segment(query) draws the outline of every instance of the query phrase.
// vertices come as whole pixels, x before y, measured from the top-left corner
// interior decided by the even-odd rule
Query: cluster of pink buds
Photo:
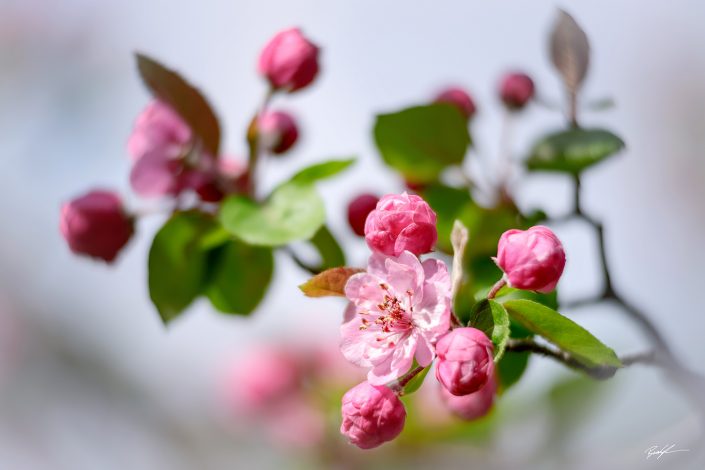
[[[372,251],[366,271],[350,276],[345,286],[345,295],[350,302],[341,331],[341,352],[348,361],[368,369],[367,380],[347,392],[343,398],[341,432],[352,443],[365,450],[396,438],[403,428],[407,412],[399,398],[408,382],[424,368],[436,361],[436,378],[442,386],[442,398],[448,409],[461,419],[472,420],[485,415],[492,407],[497,388],[493,343],[484,332],[472,327],[451,328],[451,280],[445,263],[433,258],[421,260],[420,256],[432,251],[437,238],[436,214],[421,197],[404,193],[383,196],[371,209],[372,197],[364,196],[353,201],[349,207],[349,219],[353,229],[360,226],[360,214],[367,213],[364,229],[365,240]],[[497,262],[513,287],[546,292],[555,288],[566,261],[560,242],[548,228],[538,226],[527,231],[509,230],[500,239]]]
[[[132,164],[129,179],[132,190],[139,196],[145,198],[170,198],[177,209],[183,209],[185,192],[195,195],[196,204],[217,204],[228,194],[245,193],[251,189],[253,174],[244,161],[226,156],[209,154],[184,118],[168,103],[155,98],[139,115],[127,143],[127,148]],[[113,262],[133,233],[133,217],[122,205],[120,196],[114,191],[96,190],[65,203],[61,211],[60,231],[74,253]],[[273,37],[261,52],[258,62],[258,71],[268,82],[270,90],[267,96],[277,92],[290,93],[304,88],[312,82],[318,73],[318,48],[305,37],[298,28],[284,30]],[[298,139],[299,131],[294,118],[286,112],[262,109],[250,129],[257,141],[259,150],[279,155],[288,151]]]

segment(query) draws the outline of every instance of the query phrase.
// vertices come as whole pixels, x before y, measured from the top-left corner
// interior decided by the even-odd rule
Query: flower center
[[[379,287],[386,292],[383,298],[383,302],[377,304],[380,314],[373,322],[363,317],[362,320],[361,330],[367,329],[373,323],[381,332],[386,334],[379,335],[376,339],[379,342],[388,340],[388,347],[394,347],[395,343],[389,337],[398,333],[403,333],[413,328],[414,324],[410,314],[413,312],[412,299],[413,292],[407,289],[408,305],[406,308],[402,302],[397,296],[392,294],[387,284],[381,283]]]

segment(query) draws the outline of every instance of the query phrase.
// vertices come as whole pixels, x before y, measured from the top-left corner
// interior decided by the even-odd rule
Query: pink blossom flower
[[[471,421],[486,415],[491,409],[493,405],[497,387],[496,379],[493,374],[484,386],[475,392],[464,396],[458,396],[451,394],[445,387],[440,387],[440,394],[447,408],[454,414],[464,420]]]
[[[434,346],[437,339],[449,330],[451,304],[449,275],[445,264],[435,259],[429,259],[421,263],[413,253],[405,251],[398,257],[387,257],[377,253],[370,256],[367,272],[354,275],[348,281],[345,287],[345,295],[355,305],[357,313],[354,318],[341,326],[341,351],[348,360],[362,367],[371,367],[367,378],[372,385],[384,384],[401,376],[409,370],[414,359],[422,366],[430,365],[434,357]]]
[[[156,153],[163,157],[175,158],[180,155],[185,145],[191,140],[192,134],[190,128],[183,120],[168,104],[155,100],[144,109],[137,118],[132,133],[129,138],[127,148],[134,162],[146,155]]]
[[[74,253],[85,255],[101,259],[107,262],[112,262],[120,251],[132,236],[134,228],[132,218],[126,214],[120,196],[113,192],[104,190],[94,190],[65,204],[61,207],[60,226],[60,231]]]
[[[436,377],[451,394],[460,396],[472,393],[484,386],[488,380],[494,373],[493,344],[483,331],[474,328],[466,327],[454,329],[439,340],[436,346],[436,352],[438,356],[438,361],[436,365]]]
[[[525,231],[514,229],[506,231],[500,238],[498,246],[498,254],[495,261],[504,272],[510,286],[520,289],[537,291],[543,293],[548,293],[555,289],[564,269],[566,260],[564,249],[559,239],[549,228],[542,226],[535,226]]]
[[[362,382],[348,391],[343,397],[341,411],[343,420],[340,429],[341,433],[347,437],[351,443],[362,449],[370,449],[378,446],[397,437],[403,429],[406,416],[406,410],[396,394],[386,386],[376,386],[366,382]]]
[[[365,225],[365,238],[370,249],[391,256],[399,256],[405,249],[417,255],[431,251],[437,240],[436,215],[428,204],[419,195],[410,195],[405,192],[399,195],[392,193],[381,198],[376,207],[368,216]]]
[[[275,35],[263,49],[259,58],[258,65],[258,71],[268,79],[273,88],[292,92],[305,87],[313,81],[319,70],[318,59],[319,49],[304,36],[299,28],[292,28],[282,31]]]
[[[463,89],[459,87],[450,87],[438,94],[434,101],[437,103],[448,103],[456,106],[467,119],[471,118],[476,113],[476,105],[468,93]]]

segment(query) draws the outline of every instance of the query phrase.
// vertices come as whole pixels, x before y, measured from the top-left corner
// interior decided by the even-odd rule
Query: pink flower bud
[[[549,228],[542,226],[534,226],[525,231],[514,229],[506,231],[500,238],[498,248],[498,254],[495,262],[504,272],[510,286],[520,289],[537,291],[543,293],[547,293],[554,290],[562,274],[566,260],[565,254],[561,242]]]
[[[263,148],[275,154],[280,154],[284,153],[292,147],[298,138],[298,130],[295,122],[291,115],[287,113],[279,111],[268,111],[259,116],[257,128],[259,143]]]
[[[494,372],[493,345],[485,333],[475,328],[467,327],[454,329],[439,340],[436,345],[436,352],[438,359],[436,370],[436,377],[451,394],[459,396],[465,395],[475,392],[485,385]]]
[[[294,352],[273,347],[260,346],[250,351],[247,356],[237,363],[229,376],[227,388],[232,391],[233,406],[240,412],[249,413],[265,411],[298,391],[302,374],[301,367]]]
[[[365,238],[370,249],[391,256],[398,256],[406,250],[418,255],[431,251],[437,240],[436,215],[428,204],[421,197],[404,193],[399,195],[392,194],[382,197],[377,204],[376,208],[368,215],[365,225]]]
[[[173,158],[179,155],[182,151],[182,147],[188,143],[192,136],[191,130],[179,115],[168,105],[156,99],[146,107],[137,118],[134,127],[127,144],[128,150],[134,161],[138,160],[146,155],[155,153]]]
[[[340,429],[341,433],[347,437],[351,443],[362,449],[371,449],[395,438],[400,434],[404,426],[406,415],[406,411],[403,404],[392,390],[385,386],[375,386],[366,382],[362,382],[348,391],[342,398],[342,416],[343,420]]]
[[[355,234],[359,236],[365,236],[365,223],[368,216],[375,208],[379,199],[378,197],[372,194],[363,194],[358,196],[349,203],[347,215],[349,224]]]
[[[502,78],[500,86],[500,96],[502,101],[509,109],[516,110],[523,108],[534,95],[534,84],[531,78],[527,75],[523,73],[509,73]]]
[[[130,173],[130,184],[133,190],[139,195],[143,197],[157,197],[169,195],[173,196],[179,193],[183,188],[179,177],[184,169],[183,162],[179,159],[173,158],[159,151],[155,151],[144,155],[135,161]]]
[[[457,396],[452,394],[442,386],[440,389],[441,397],[448,409],[454,414],[460,418],[469,421],[474,420],[486,415],[491,409],[493,405],[497,387],[496,383],[496,379],[493,374],[488,380],[486,384],[476,392],[462,396]]]
[[[460,87],[450,87],[438,94],[434,101],[437,103],[447,103],[455,105],[468,120],[476,113],[476,105],[468,93]]]
[[[120,197],[113,192],[102,190],[94,190],[63,205],[61,209],[60,226],[60,231],[74,253],[85,255],[101,259],[107,262],[112,262],[131,237],[133,233],[133,221],[125,212]]]
[[[273,88],[292,92],[303,88],[312,82],[319,70],[318,59],[318,47],[305,38],[297,27],[278,32],[264,48],[259,58],[258,65],[258,71],[268,79]]]
[[[210,171],[188,170],[179,177],[182,189],[191,189],[197,194],[202,201],[207,202],[217,202],[223,199],[224,195],[218,184],[217,175],[214,171]]]

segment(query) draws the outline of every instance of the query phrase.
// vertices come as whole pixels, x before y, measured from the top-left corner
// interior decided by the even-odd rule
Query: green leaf
[[[577,174],[589,167],[622,150],[625,145],[621,138],[606,130],[600,129],[572,129],[551,134],[535,144],[526,163],[529,170],[548,171],[553,171]]]
[[[509,388],[519,381],[527,369],[531,354],[528,352],[505,351],[496,368],[500,393],[504,393]],[[533,334],[515,321],[510,318],[510,338],[516,338],[520,339],[533,337]]]
[[[471,141],[466,120],[457,108],[448,104],[433,104],[409,108],[392,114],[378,115],[374,128],[374,135],[377,146],[385,162],[400,172],[409,180],[420,183],[434,181],[446,166],[460,164],[463,160]]]
[[[321,261],[320,270],[322,271],[331,268],[344,266],[346,263],[344,252],[333,235],[327,227],[324,224],[311,239],[311,243],[315,246],[321,257]]]
[[[404,395],[409,395],[415,392],[420,388],[424,381],[426,376],[430,370],[430,366],[428,366],[411,379],[404,387],[403,392]],[[410,370],[415,369],[419,364],[414,360],[413,364]]]
[[[332,160],[325,162],[312,165],[303,169],[294,175],[291,179],[292,182],[303,184],[310,184],[319,181],[319,180],[331,177],[345,170],[355,162],[354,158],[338,160]]]
[[[345,296],[344,292],[344,288],[349,278],[353,275],[364,271],[365,269],[344,267],[337,267],[326,270],[315,276],[305,283],[299,286],[300,290],[308,297],[341,296]]]
[[[220,212],[220,219],[224,228],[233,235],[252,245],[271,246],[281,246],[294,241],[310,239],[319,229],[325,221],[325,212],[323,202],[311,184],[300,184],[290,181],[277,188],[263,205],[259,205],[250,199],[240,195],[232,195],[223,202]]]
[[[491,339],[494,346],[494,358],[495,362],[499,361],[504,353],[504,349],[510,333],[510,321],[506,310],[501,304],[493,300],[484,299],[476,304],[471,311],[469,323],[469,326],[481,330]]]
[[[502,357],[496,367],[498,382],[498,388],[500,393],[504,393],[508,389],[520,380],[524,373],[528,365],[530,354],[529,352],[517,352],[507,351]]]
[[[200,140],[204,148],[209,154],[217,157],[219,153],[220,137],[220,128],[218,120],[210,105],[201,93],[174,71],[167,68],[153,59],[138,53],[136,56],[138,69],[143,81],[155,97],[169,104],[184,120]]]
[[[537,292],[518,289],[505,286],[497,293],[495,299],[500,302],[503,302],[508,300],[523,299],[531,300],[542,304],[554,310],[558,309],[557,290],[553,290],[552,292],[546,294]],[[486,293],[485,295],[482,297],[486,297]]]
[[[148,281],[150,296],[163,321],[167,323],[175,318],[201,293],[207,270],[207,252],[201,244],[202,237],[211,232],[217,226],[214,220],[206,215],[195,212],[175,213],[155,235],[150,249],[148,261]]]
[[[423,197],[428,203],[437,215],[437,224],[438,238],[437,247],[447,253],[452,253],[452,247],[450,238],[455,220],[460,219],[461,215],[467,206],[474,206],[468,190],[446,186],[441,184],[431,184],[423,190]],[[467,217],[464,217],[460,220],[467,226]],[[474,240],[474,232],[471,231]]]
[[[622,366],[620,361],[612,349],[606,346],[585,329],[571,320],[552,309],[536,302],[524,299],[505,301],[504,306],[511,317],[527,329],[541,336],[562,350],[568,353],[578,361],[588,367],[600,367],[604,366],[618,368]]]
[[[215,250],[212,255],[214,263],[205,293],[215,308],[221,312],[245,315],[251,313],[263,299],[272,277],[274,266],[273,254],[270,248],[248,245],[236,240],[232,240]]]

